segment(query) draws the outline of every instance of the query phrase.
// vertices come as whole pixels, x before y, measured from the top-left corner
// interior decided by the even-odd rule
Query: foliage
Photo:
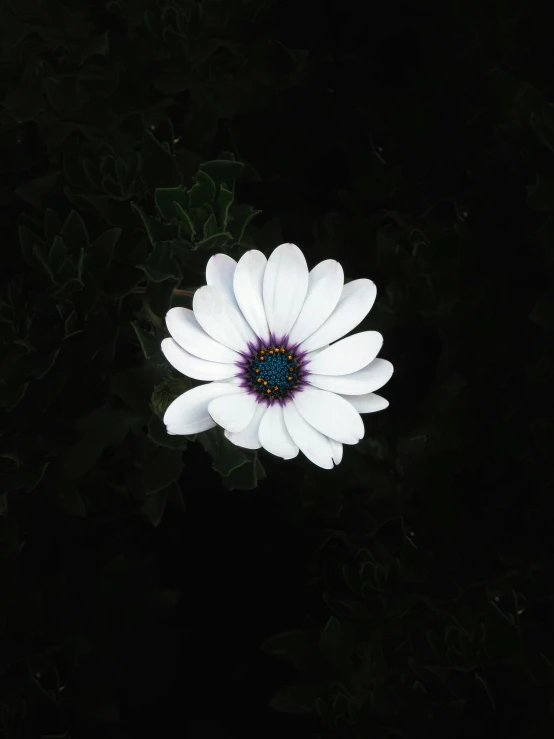
[[[552,630],[552,412],[545,400],[553,375],[554,118],[547,25],[519,3],[451,4],[435,25],[412,9],[375,8],[370,30],[354,7],[334,6],[316,16],[275,0],[55,1],[5,2],[0,11],[3,260],[0,293],[0,736],[17,737],[162,735],[177,722],[192,736],[301,733],[313,737],[547,736],[551,733],[554,638]],[[337,257],[349,279],[368,275],[379,287],[376,305],[361,327],[380,331],[396,373],[384,391],[391,407],[365,419],[366,435],[334,471],[320,471],[301,457],[285,462],[228,444],[219,428],[188,438],[166,435],[161,418],[170,401],[193,385],[170,368],[160,352],[168,308],[190,303],[211,254],[222,251],[236,258],[254,246],[266,253],[284,240],[301,244],[311,263]]]

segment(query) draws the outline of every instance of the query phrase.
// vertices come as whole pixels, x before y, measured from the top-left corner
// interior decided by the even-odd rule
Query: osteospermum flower
[[[341,339],[364,319],[376,299],[376,286],[370,279],[358,279],[345,284],[342,266],[335,260],[320,261],[309,273],[303,252],[293,244],[283,244],[277,247],[268,259],[258,250],[247,251],[237,262],[223,253],[212,256],[206,268],[206,285],[195,291],[192,310],[177,306],[168,311],[165,322],[172,337],[162,340],[162,351],[173,367],[188,377],[209,382],[191,389],[172,401],[163,418],[168,434],[191,435],[221,425],[227,439],[238,446],[254,450],[261,447],[284,460],[294,458],[300,451],[315,464],[328,470],[342,460],[343,444],[356,444],[364,435],[364,425],[360,414],[383,410],[389,401],[373,393],[390,379],[394,369],[389,361],[376,358],[384,340],[379,332],[363,331]]]

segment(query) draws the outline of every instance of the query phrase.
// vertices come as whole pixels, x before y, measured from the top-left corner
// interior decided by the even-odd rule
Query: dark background
[[[554,725],[552,501],[554,423],[548,394],[553,372],[554,105],[552,28],[537,3],[495,2],[300,4],[292,1],[4,0],[0,12],[0,199],[3,236],[0,302],[0,731],[1,739],[157,736],[216,737],[411,737],[551,736]],[[222,249],[237,257],[250,247],[269,251],[285,240],[301,246],[311,267],[324,258],[341,260],[347,279],[370,277],[378,287],[377,302],[360,327],[380,331],[396,374],[381,392],[391,403],[387,411],[365,416],[366,436],[332,472],[313,467],[302,455],[291,462],[229,447],[218,431],[167,440],[160,418],[169,401],[189,386],[168,367],[159,353],[164,314],[172,304],[188,305],[211,253]],[[155,194],[157,187],[192,187],[200,163],[233,157],[245,165],[235,184],[230,238],[222,247],[172,236]]]

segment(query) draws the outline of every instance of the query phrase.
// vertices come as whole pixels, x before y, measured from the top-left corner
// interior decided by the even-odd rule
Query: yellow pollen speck
[[[268,384],[268,381],[266,380],[263,381],[264,386]]]
[[[273,349],[270,349],[269,352],[270,356],[271,355],[274,353]]]
[[[293,377],[292,376],[288,376],[287,379],[288,381],[292,381]]]
[[[278,384],[277,386],[276,384],[274,387],[274,390],[278,390],[279,388]]]
[[[260,355],[260,361],[264,361],[265,359],[266,358],[262,355],[261,357]]]
[[[267,390],[267,393],[271,393],[271,389],[269,387]]]
[[[285,352],[285,348],[283,347],[281,347],[280,350],[281,353],[284,353]]]
[[[262,378],[258,378],[257,381],[259,383],[263,382],[262,381]]]
[[[294,371],[294,367],[289,367],[289,371],[292,371],[290,372]]]
[[[287,358],[289,361],[293,359],[291,358],[293,358],[291,354],[290,353],[287,357]]]
[[[257,373],[261,372],[260,371],[260,368],[258,368],[254,371]]]

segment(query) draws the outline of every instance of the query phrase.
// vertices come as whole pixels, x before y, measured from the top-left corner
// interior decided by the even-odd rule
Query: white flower
[[[304,255],[293,243],[278,246],[268,259],[258,250],[247,251],[238,262],[223,253],[212,256],[206,267],[206,285],[194,292],[193,311],[179,306],[169,310],[165,321],[172,338],[162,340],[162,352],[174,368],[193,379],[209,381],[178,396],[167,409],[163,419],[169,434],[190,435],[221,425],[228,440],[243,448],[264,450],[284,459],[294,458],[300,451],[315,464],[329,470],[343,458],[343,444],[356,444],[364,435],[364,425],[360,414],[383,410],[389,402],[373,392],[389,381],[394,369],[389,361],[376,358],[384,338],[376,331],[362,331],[337,341],[360,323],[371,309],[376,297],[376,286],[370,279],[357,279],[345,285],[342,266],[335,260],[323,260],[309,272]]]

